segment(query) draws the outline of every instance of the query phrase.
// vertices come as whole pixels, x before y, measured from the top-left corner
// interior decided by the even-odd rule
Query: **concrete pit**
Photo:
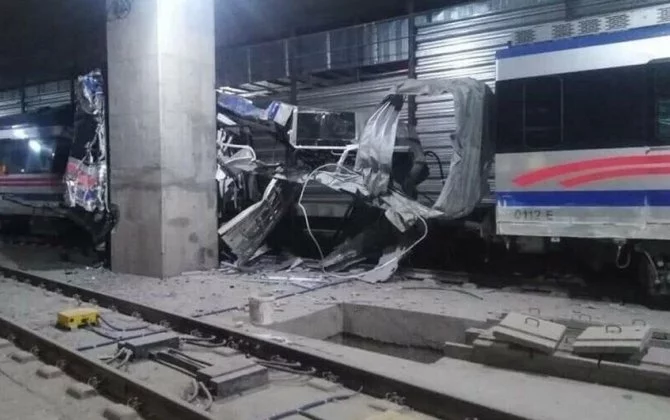
[[[342,303],[287,321],[269,326],[279,331],[325,341],[423,363],[434,363],[444,356],[445,342],[466,344],[466,331],[471,328],[485,328],[486,322],[469,319],[377,306],[348,303]]]

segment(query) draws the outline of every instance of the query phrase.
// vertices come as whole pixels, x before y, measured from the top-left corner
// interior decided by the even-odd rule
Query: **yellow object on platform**
[[[68,329],[74,329],[88,325],[98,325],[99,319],[99,310],[94,308],[73,308],[75,309],[70,309],[59,312],[57,316],[57,326]]]

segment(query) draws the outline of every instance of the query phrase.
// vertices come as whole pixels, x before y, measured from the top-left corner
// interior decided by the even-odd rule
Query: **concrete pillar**
[[[214,0],[139,0],[131,2],[131,10],[110,17],[107,25],[110,149],[110,176],[111,200],[120,207],[120,220],[112,236],[111,258],[114,271],[158,277],[169,277],[186,271],[216,267],[218,259],[217,252],[215,172],[215,63]]]

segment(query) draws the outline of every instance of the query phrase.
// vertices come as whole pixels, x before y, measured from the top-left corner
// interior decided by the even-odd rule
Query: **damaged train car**
[[[651,27],[643,9],[634,28],[547,41],[510,44],[496,55],[495,99],[484,83],[470,78],[447,80],[408,80],[397,85],[362,126],[354,113],[310,110],[279,103],[260,108],[247,101],[223,96],[219,102],[219,179],[223,201],[239,203],[240,191],[265,188],[261,201],[221,226],[220,234],[231,259],[242,265],[252,257],[283,215],[297,207],[324,270],[335,271],[374,255],[378,265],[368,280],[388,277],[401,258],[427,235],[428,221],[440,221],[432,226],[459,226],[435,239],[436,247],[460,251],[459,257],[479,254],[478,266],[503,267],[518,257],[525,258],[523,267],[536,263],[559,266],[558,276],[567,265],[598,279],[620,277],[652,299],[670,296],[670,244],[667,179],[670,109],[669,24],[660,22]],[[412,127],[400,123],[400,112],[407,96],[448,94],[454,97],[456,128],[451,137],[438,140],[453,146],[453,155],[439,195],[432,203],[417,195],[417,188],[426,178],[425,152]],[[383,223],[371,222],[323,252],[302,202],[309,183],[346,194],[383,215]],[[264,130],[285,146],[287,155],[270,163],[257,159],[252,140],[254,130]],[[471,248],[458,236],[461,231],[476,231],[479,241]],[[486,180],[495,172],[494,199],[488,206],[489,185]],[[550,25],[535,32],[552,33]],[[273,182],[257,183],[261,177]]]
[[[427,236],[429,219],[450,220],[466,217],[489,191],[487,180],[493,157],[488,115],[492,97],[490,90],[484,83],[473,79],[465,78],[445,81],[424,81],[409,80],[395,87],[359,131],[354,113],[306,109],[275,102],[264,108],[257,108],[252,102],[240,97],[219,95],[218,176],[222,208],[234,208],[245,193],[249,194],[258,177],[268,180],[260,199],[223,224],[218,232],[230,258],[243,266],[256,252],[285,213],[296,205],[301,211],[307,232],[313,242],[324,269],[337,270],[366,259],[370,247],[377,248],[379,259],[376,267],[363,278],[369,281],[384,280],[394,273],[400,259]],[[412,127],[400,122],[401,111],[407,95],[439,95],[450,94],[454,97],[458,129],[447,141],[453,142],[455,152],[441,193],[434,203],[427,205],[417,200],[417,186],[428,177],[423,148]],[[366,205],[378,209],[383,213],[386,223],[369,226],[334,248],[327,256],[311,228],[308,215],[301,203],[309,183],[317,183],[333,190],[350,195]],[[271,134],[287,148],[284,159],[274,162],[263,162],[257,158],[253,146],[253,133],[261,130]]]
[[[17,233],[60,232],[63,238],[72,239],[76,245],[102,245],[115,223],[117,213],[114,206],[108,204],[106,145],[105,99],[101,72],[97,70],[77,78],[75,85],[76,104],[42,109],[32,112],[0,118],[0,221],[4,230]],[[71,228],[77,226],[82,235],[75,235]]]

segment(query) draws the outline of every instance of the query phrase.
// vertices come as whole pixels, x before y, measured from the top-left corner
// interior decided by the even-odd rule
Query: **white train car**
[[[623,31],[598,34],[508,47],[497,53],[496,71],[497,123],[495,176],[497,233],[506,237],[523,237],[525,242],[569,241],[573,238],[617,245],[613,257],[620,268],[627,268],[633,260],[639,267],[639,277],[651,295],[670,294],[670,272],[666,270],[670,255],[670,24],[639,27]]]

